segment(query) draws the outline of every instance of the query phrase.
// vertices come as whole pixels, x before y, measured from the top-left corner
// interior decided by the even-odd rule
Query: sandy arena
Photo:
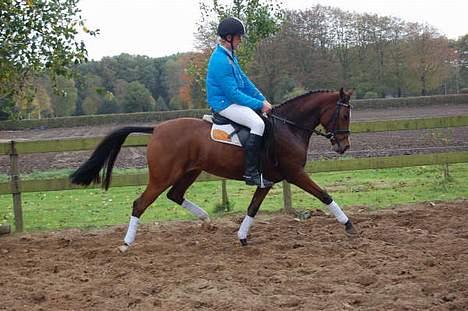
[[[241,247],[235,236],[241,219],[231,217],[214,220],[215,228],[210,230],[195,221],[169,222],[141,226],[136,243],[128,253],[121,254],[116,250],[125,232],[125,225],[104,230],[85,231],[75,230],[7,236],[0,237],[1,282],[0,291],[0,310],[285,310],[468,310],[468,229],[466,222],[468,200],[449,203],[438,202],[399,207],[376,212],[357,207],[346,208],[361,232],[360,237],[352,239],[346,238],[342,227],[331,217],[316,210],[310,219],[299,222],[291,216],[279,214],[260,214],[252,230],[248,247]]]
[[[104,230],[73,230],[6,236],[0,236],[0,310],[240,310],[468,310],[468,231],[467,220],[468,200],[448,203],[440,202],[404,206],[380,211],[370,211],[361,207],[344,207],[361,231],[360,238],[348,239],[342,227],[331,217],[315,210],[311,219],[299,222],[289,215],[259,213],[247,247],[240,247],[236,234],[241,217],[229,217],[214,220],[215,229],[208,230],[195,221],[161,223],[141,226],[135,246],[125,255],[117,251],[127,226],[114,227]],[[353,146],[349,154],[355,157],[467,150],[468,126],[464,128],[364,134],[353,135]],[[468,114],[468,105],[388,109],[353,112],[353,120],[376,120]],[[58,168],[75,168],[89,156],[90,151],[20,156],[21,173]],[[87,128],[53,129],[0,132],[0,139],[41,139],[78,136],[85,137],[107,134],[114,126]],[[119,157],[117,167],[146,167],[145,148],[126,148]],[[313,137],[310,157],[330,157],[328,141]],[[3,155],[0,159],[0,170],[7,172],[10,160]]]

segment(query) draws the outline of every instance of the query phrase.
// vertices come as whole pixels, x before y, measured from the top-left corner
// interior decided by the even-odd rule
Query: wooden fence
[[[116,125],[124,123],[132,123],[136,124],[161,122],[160,121],[182,117],[190,117],[201,118],[203,114],[210,113],[209,109],[193,109],[189,110],[164,111],[150,112],[122,113],[115,114],[89,115],[28,120],[0,121],[0,130],[13,130],[35,128],[56,128],[99,125],[106,124],[111,124]],[[468,94],[453,94],[451,95],[421,96],[415,97],[387,98],[366,99],[352,100],[354,110],[373,108],[373,109],[406,107],[425,107],[433,105],[441,106],[450,105],[464,105],[468,104]]]
[[[68,178],[58,178],[42,180],[21,180],[18,165],[18,156],[24,154],[54,152],[63,152],[87,150],[93,150],[102,137],[57,139],[45,140],[21,140],[0,142],[0,155],[8,155],[10,159],[10,183],[0,183],[0,194],[12,194],[16,231],[21,232],[23,228],[21,201],[21,193],[26,192],[51,191],[76,189],[81,187],[70,184]],[[462,151],[460,152],[451,152],[394,156],[367,158],[347,158],[335,160],[322,160],[307,162],[306,169],[307,173],[354,170],[390,168],[439,164],[446,164],[468,162],[468,152]],[[362,133],[390,131],[446,128],[468,126],[468,115],[456,116],[398,120],[362,122],[354,122],[351,127],[352,133]],[[112,187],[146,185],[147,173],[138,174],[114,175],[112,181]],[[125,142],[124,147],[131,147],[146,146],[149,135],[131,135]],[[289,184],[283,182],[283,191],[285,209],[291,209],[291,195]],[[218,177],[204,173],[196,181],[204,181],[221,180]]]

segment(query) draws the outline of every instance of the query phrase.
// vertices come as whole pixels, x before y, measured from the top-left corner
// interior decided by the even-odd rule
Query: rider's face
[[[235,49],[237,49],[242,40],[242,39],[241,35],[235,34],[237,35],[234,35],[232,41],[234,50]]]

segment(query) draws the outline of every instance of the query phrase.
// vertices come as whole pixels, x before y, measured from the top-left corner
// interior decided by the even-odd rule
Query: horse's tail
[[[90,158],[79,167],[75,172],[70,175],[71,182],[74,184],[87,185],[91,184],[92,182],[97,183],[101,182],[101,179],[99,173],[103,167],[105,167],[102,175],[102,187],[107,190],[110,184],[112,171],[117,156],[125,140],[129,134],[134,132],[145,133],[152,133],[154,129],[153,127],[124,127],[114,131],[104,138],[92,154]]]

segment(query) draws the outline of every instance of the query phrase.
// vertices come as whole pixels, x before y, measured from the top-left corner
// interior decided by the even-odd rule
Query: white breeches
[[[218,112],[222,116],[227,118],[239,124],[247,127],[250,129],[250,133],[255,134],[262,137],[265,129],[265,125],[262,119],[255,111],[248,107],[236,104],[232,104],[224,109]]]

